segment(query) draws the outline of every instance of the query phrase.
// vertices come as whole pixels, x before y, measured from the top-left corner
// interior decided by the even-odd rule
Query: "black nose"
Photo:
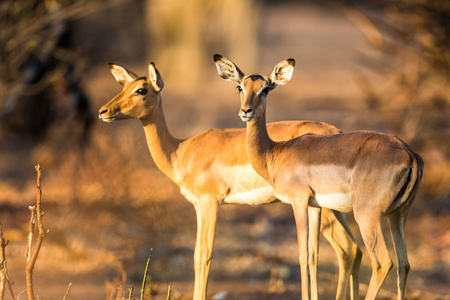
[[[241,109],[244,113],[248,113],[252,112],[252,108],[250,108],[246,110],[245,109]]]
[[[101,116],[104,112],[105,113],[109,110],[105,109],[103,111],[102,109],[99,113]]]

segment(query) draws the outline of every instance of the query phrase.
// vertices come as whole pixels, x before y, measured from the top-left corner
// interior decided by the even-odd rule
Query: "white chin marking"
[[[342,212],[349,212],[353,211],[353,208],[350,194],[338,193],[335,193],[331,194],[323,194],[325,195],[317,194],[316,193],[315,198],[318,204],[322,207],[324,207],[336,210]]]
[[[100,118],[101,120],[105,122],[109,123],[115,120],[115,118],[101,117]]]
[[[243,122],[247,122],[251,121],[254,117],[255,116],[251,116],[239,115],[239,116]]]

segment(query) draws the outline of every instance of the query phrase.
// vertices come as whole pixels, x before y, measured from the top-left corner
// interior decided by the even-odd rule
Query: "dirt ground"
[[[59,158],[53,156],[48,142],[32,148],[26,142],[10,140],[1,142],[0,162],[0,218],[5,238],[10,241],[7,250],[8,267],[16,297],[25,289],[24,257],[29,216],[28,206],[33,204],[35,197],[35,181],[34,164],[41,163],[43,175],[44,224],[48,231],[35,270],[35,293],[42,299],[61,299],[67,290],[68,284],[72,283],[68,299],[107,299],[107,287],[124,273],[127,278],[123,297],[128,298],[128,288],[134,284],[134,298],[138,298],[148,252],[153,248],[150,267],[151,285],[157,292],[153,299],[165,299],[168,286],[172,289],[172,299],[191,299],[194,278],[193,258],[196,224],[194,208],[180,194],[177,187],[157,169],[150,157],[140,123],[134,120],[106,124],[97,120],[92,133],[92,142],[84,152],[71,151]],[[268,107],[268,120],[305,119],[329,122],[345,131],[360,129],[384,130],[386,126],[379,115],[367,109],[362,92],[352,78],[356,71],[361,71],[358,61],[362,54],[374,51],[366,44],[363,34],[339,12],[330,8],[308,4],[288,4],[265,7],[261,22],[260,68],[251,71],[268,73],[275,64],[288,57],[295,57],[297,64],[292,82],[274,91]],[[295,225],[291,207],[279,203],[255,207],[234,205],[223,206],[220,210],[208,289],[208,299],[245,300],[284,299],[300,299],[300,272],[298,264]],[[450,299],[450,227],[448,208],[420,192],[412,209],[406,228],[407,241],[411,270],[408,280],[407,299]],[[212,127],[244,127],[237,116],[238,98],[233,85],[220,79],[215,70],[211,55],[211,64],[200,97],[197,92],[175,90],[176,83],[168,79],[163,92],[166,117],[172,135],[179,137],[192,136]],[[83,81],[95,111],[121,90],[109,72],[105,64],[115,56],[106,54],[103,60],[92,66]],[[332,247],[321,237],[319,264],[319,295],[321,299],[334,299],[337,281],[337,260]],[[370,278],[370,263],[353,216],[349,213],[348,220],[357,241],[363,250],[360,291],[362,300]],[[382,286],[378,299],[396,299],[396,271],[394,267]],[[148,61],[117,61],[144,76]],[[385,234],[391,256],[395,260],[391,238]],[[164,67],[156,64],[164,79]],[[245,62],[236,62],[245,71]],[[382,79],[372,75],[375,82]]]

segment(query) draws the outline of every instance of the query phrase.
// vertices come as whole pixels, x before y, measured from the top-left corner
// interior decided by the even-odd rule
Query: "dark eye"
[[[242,91],[242,87],[240,86],[238,86],[236,87],[239,93],[243,92]]]
[[[263,89],[262,93],[267,94],[268,94],[270,90],[271,89],[267,87]]]
[[[148,91],[148,90],[144,88],[141,88],[139,89],[135,92],[141,95],[146,95]]]

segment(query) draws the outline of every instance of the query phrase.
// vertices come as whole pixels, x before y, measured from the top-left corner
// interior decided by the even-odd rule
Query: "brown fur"
[[[299,257],[302,276],[302,299],[309,299],[307,263],[308,243],[308,205],[339,209],[344,212],[353,211],[362,233],[363,239],[372,260],[372,276],[366,296],[366,300],[375,298],[384,280],[392,265],[381,230],[381,216],[388,215],[399,265],[398,280],[398,299],[404,299],[407,275],[409,269],[404,232],[406,217],[420,182],[423,169],[423,162],[419,155],[413,152],[410,147],[396,137],[376,132],[361,131],[328,135],[305,135],[281,142],[272,141],[268,133],[265,118],[267,93],[259,92],[266,86],[274,88],[279,84],[286,84],[291,78],[295,63],[291,58],[278,64],[269,76],[253,75],[247,76],[235,72],[221,77],[237,82],[241,90],[241,102],[240,115],[242,120],[247,122],[246,145],[250,162],[255,170],[259,174],[274,188],[276,197],[293,206],[298,229]],[[219,71],[224,63],[230,70],[238,69],[228,67],[234,64],[226,58],[216,55],[214,58]],[[331,200],[327,195],[331,195],[336,198]]]
[[[207,280],[212,252],[218,206],[223,202],[252,204],[267,203],[275,200],[272,189],[251,167],[248,160],[245,142],[245,129],[211,129],[190,139],[176,139],[170,134],[165,121],[161,105],[162,99],[160,92],[163,86],[163,81],[153,64],[149,64],[149,78],[142,80],[124,68],[116,65],[111,65],[111,71],[118,81],[124,84],[123,91],[100,109],[98,117],[107,122],[123,119],[137,118],[142,122],[151,156],[160,170],[180,186],[181,193],[194,205],[197,215],[197,235],[194,258],[195,274],[194,300],[206,299]],[[343,217],[330,210],[323,210],[322,233],[329,240],[336,252],[340,261],[339,280],[339,299],[345,296],[349,282],[353,279],[356,287],[352,295],[357,293],[357,271],[359,267],[361,252],[356,245]],[[341,132],[336,128],[328,124],[308,121],[291,121],[269,124],[269,130],[274,139],[283,140],[309,132],[326,134]],[[319,230],[320,213],[312,209],[311,216],[315,218],[311,227],[314,238],[312,243],[314,254],[318,251],[317,235]],[[317,260],[317,255],[311,258],[311,271],[315,272]],[[145,96],[134,92],[140,88],[145,88],[149,90]],[[258,194],[260,190],[266,190],[266,196]],[[248,198],[249,191],[252,197]]]

